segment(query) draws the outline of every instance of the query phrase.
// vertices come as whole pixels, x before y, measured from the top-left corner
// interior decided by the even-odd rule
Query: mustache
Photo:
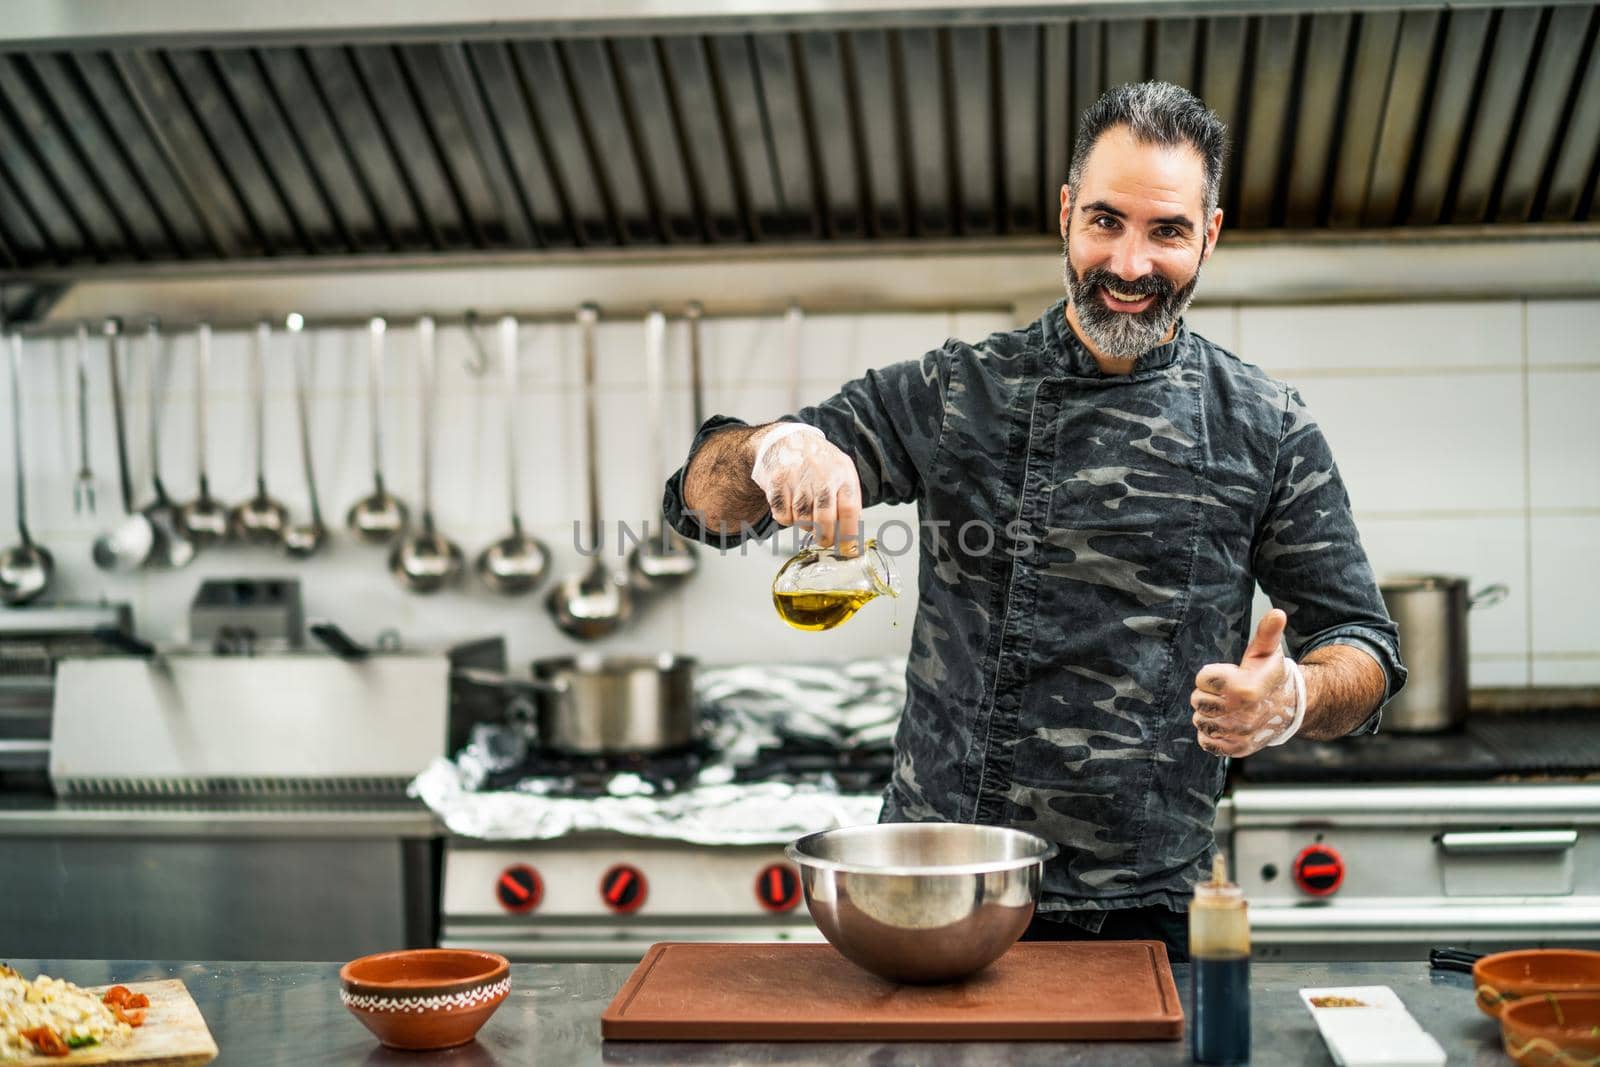
[[[1096,267],[1085,271],[1081,277],[1080,284],[1088,288],[1101,287],[1113,289],[1119,292],[1139,296],[1153,295],[1163,299],[1169,297],[1177,291],[1177,285],[1160,272],[1153,272],[1138,279],[1127,280],[1104,268]]]

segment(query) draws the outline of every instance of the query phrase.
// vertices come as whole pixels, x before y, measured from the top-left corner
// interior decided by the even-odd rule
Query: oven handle
[[[1530,830],[1479,832],[1451,832],[1443,834],[1439,840],[1441,848],[1448,854],[1493,854],[1557,852],[1570,850],[1576,845],[1578,838],[1577,830]]]

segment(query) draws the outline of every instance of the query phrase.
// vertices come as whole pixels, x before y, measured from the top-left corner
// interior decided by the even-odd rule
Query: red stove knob
[[[1332,847],[1322,844],[1314,844],[1303,849],[1295,859],[1292,869],[1294,881],[1301,890],[1313,896],[1327,896],[1332,894],[1341,886],[1345,873],[1345,864],[1341,855]]]
[[[648,891],[648,884],[643,873],[636,867],[629,864],[618,864],[607,870],[600,881],[600,894],[604,905],[616,913],[630,913],[639,909],[645,902]]]
[[[789,864],[775,863],[761,869],[755,884],[755,892],[760,905],[769,912],[781,913],[794,910],[801,900],[801,886],[798,872]]]
[[[524,864],[508,867],[502,872],[496,884],[495,891],[497,899],[506,911],[516,914],[526,913],[536,909],[542,900],[543,890],[542,879],[534,868]]]

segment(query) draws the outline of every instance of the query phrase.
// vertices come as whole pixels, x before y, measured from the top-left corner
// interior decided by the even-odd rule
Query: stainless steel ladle
[[[579,311],[578,320],[583,344],[588,516],[593,539],[593,563],[586,572],[568,578],[550,592],[546,605],[558,627],[572,637],[584,640],[600,639],[614,632],[631,617],[633,606],[632,594],[625,576],[613,576],[602,557],[604,540],[601,528],[598,476],[598,440],[596,402],[596,330],[598,307],[586,303]]]
[[[94,515],[96,504],[96,484],[90,461],[88,417],[88,323],[80,322],[75,329],[75,364],[76,412],[79,464],[74,483],[74,509],[76,513],[87,512]]]
[[[666,523],[661,506],[661,492],[666,479],[664,467],[665,445],[663,424],[665,399],[664,378],[666,316],[658,309],[652,309],[645,321],[645,363],[652,446],[650,491],[647,496],[642,540],[630,553],[628,562],[630,581],[642,593],[660,593],[679,585],[696,571],[698,564],[696,551],[686,539]]]
[[[386,490],[382,466],[382,380],[386,323],[380,316],[369,320],[368,393],[374,487],[373,492],[355,503],[347,514],[347,524],[360,540],[370,543],[382,544],[391,542],[408,524],[408,511],[403,503]]]
[[[122,514],[117,524],[98,535],[92,549],[92,557],[97,567],[108,572],[127,573],[142,567],[151,555],[155,539],[154,529],[142,513],[134,510],[126,444],[125,405],[121,375],[121,323],[114,318],[106,320],[102,329],[106,337]]]
[[[0,601],[7,605],[23,605],[41,595],[49,585],[53,575],[54,565],[51,554],[32,540],[27,526],[26,513],[25,468],[23,446],[21,387],[22,340],[20,334],[12,333],[10,337],[10,369],[14,443],[16,516],[19,544],[0,552]]]
[[[265,411],[266,406],[265,363],[271,336],[271,325],[263,320],[256,326],[252,357],[252,381],[256,404],[255,421],[256,490],[254,496],[234,508],[230,516],[230,526],[234,536],[256,544],[279,546],[288,522],[287,508],[267,494],[264,471],[266,450]]]
[[[229,533],[228,510],[212,496],[208,476],[208,449],[209,377],[211,358],[212,331],[209,323],[201,323],[196,330],[197,347],[196,360],[196,442],[198,496],[184,505],[180,513],[181,524],[198,546],[212,544],[225,540]]]
[[[309,375],[308,358],[302,334],[304,323],[302,315],[291,313],[286,322],[291,342],[301,451],[309,503],[310,523],[292,525],[283,532],[283,547],[290,558],[303,559],[314,555],[324,543],[326,533],[316,488],[310,432],[310,418],[307,392]]]
[[[152,317],[147,324],[148,440],[152,487],[155,499],[142,510],[155,533],[152,551],[146,565],[155,569],[180,569],[192,562],[196,554],[196,544],[182,523],[180,510],[168,495],[161,476],[159,432],[166,379],[164,355],[158,320]]]
[[[525,533],[518,509],[517,421],[516,400],[519,382],[518,324],[514,316],[503,316],[498,323],[499,342],[506,381],[503,396],[503,413],[505,422],[509,512],[511,528],[508,534],[483,550],[476,559],[475,570],[482,583],[492,591],[505,595],[515,595],[528,592],[538,584],[548,569],[549,550],[541,541]]]
[[[435,323],[431,317],[423,316],[416,322],[422,378],[419,383],[421,399],[421,504],[420,521],[415,530],[404,534],[391,551],[388,567],[404,587],[413,592],[432,593],[458,581],[464,570],[464,557],[459,547],[436,531],[431,508],[432,441],[434,392],[437,384],[437,356],[435,344]]]

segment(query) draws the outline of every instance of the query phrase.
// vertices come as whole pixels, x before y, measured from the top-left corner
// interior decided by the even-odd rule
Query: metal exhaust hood
[[[1190,85],[1228,121],[1235,139],[1223,197],[1229,231],[1252,238],[1472,233],[1600,235],[1600,5],[1414,4],[1297,11],[1266,3],[923,4],[661,0],[594,0],[576,17],[570,4],[485,0],[443,17],[435,4],[285,0],[269,5],[20,0],[0,41],[0,279],[41,283],[118,275],[516,259],[597,254],[700,257],[762,245],[805,248],[1054,246],[1056,200],[1079,110],[1108,85],[1154,77]]]

